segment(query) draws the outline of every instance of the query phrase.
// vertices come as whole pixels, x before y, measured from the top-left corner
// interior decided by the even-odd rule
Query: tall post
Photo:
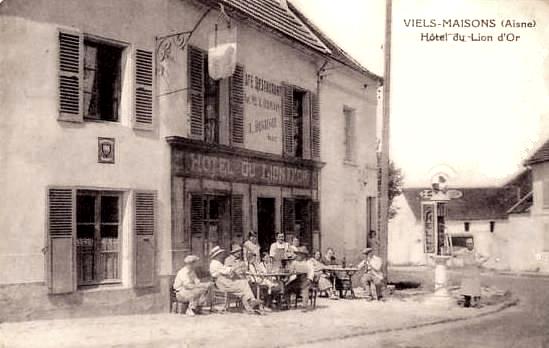
[[[379,226],[380,250],[380,255],[384,261],[383,266],[383,272],[387,275],[388,247],[388,212],[389,208],[388,195],[389,173],[389,146],[390,124],[390,84],[391,80],[390,76],[391,66],[391,37],[392,15],[392,0],[386,0],[385,42],[384,45],[384,72],[383,97],[382,122],[381,157],[380,161],[381,173],[381,184],[379,200],[379,214],[380,222]]]

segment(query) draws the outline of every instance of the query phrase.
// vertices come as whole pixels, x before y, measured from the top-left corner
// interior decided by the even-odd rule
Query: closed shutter
[[[135,57],[135,111],[134,128],[138,129],[149,130],[153,129],[153,53],[149,51],[137,49]]]
[[[311,216],[312,221],[313,243],[313,250],[319,250],[321,249],[320,240],[321,233],[320,210],[320,202],[316,201],[313,201],[312,204],[312,218]]]
[[[231,223],[232,239],[236,239],[241,240],[243,239],[243,230],[244,226],[243,219],[243,195],[231,195]]]
[[[191,239],[191,251],[194,255],[199,256],[203,261],[205,254],[205,246],[203,222],[204,216],[204,208],[203,195],[194,193],[190,195],[190,231],[189,231]]]
[[[320,160],[320,114],[319,99],[317,94],[311,92],[311,152],[313,160]]]
[[[189,45],[188,54],[188,97],[190,104],[190,134],[191,138],[202,140],[204,139],[204,109],[205,67],[206,53],[199,49]]]
[[[283,231],[286,237],[293,237],[294,233],[295,223],[295,201],[290,198],[283,198],[283,219],[282,223]]]
[[[82,85],[83,59],[83,38],[81,33],[61,31],[58,38],[59,40],[59,113],[58,120],[74,122],[83,122],[81,83]]]
[[[50,293],[55,294],[69,293],[75,291],[76,287],[75,267],[74,260],[75,201],[74,191],[72,189],[60,188],[51,188],[48,193],[48,248],[49,252],[48,263],[48,285]]]
[[[294,116],[293,95],[293,89],[290,85],[283,84],[283,94],[282,98],[283,110],[283,153],[287,156],[294,156],[294,133],[293,120]]]
[[[231,128],[232,144],[236,146],[243,146],[244,142],[244,67],[240,65],[237,65],[234,73],[230,80],[230,104]]]
[[[135,261],[136,259],[135,269],[136,287],[149,287],[154,285],[155,277],[155,241],[156,219],[156,193],[148,191],[136,191],[134,194],[134,209],[136,248]]]

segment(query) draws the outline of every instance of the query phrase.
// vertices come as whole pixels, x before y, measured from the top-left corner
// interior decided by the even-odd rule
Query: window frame
[[[356,109],[346,106],[343,107],[344,125],[343,129],[344,133],[343,141],[344,145],[344,163],[351,164],[355,164],[356,160],[356,121]]]
[[[93,34],[83,33],[82,44],[82,106],[82,118],[83,122],[115,123],[122,124],[122,107],[124,96],[124,70],[128,54],[128,49],[130,48],[130,44],[122,41],[98,36]],[[87,93],[84,87],[86,70],[86,42],[91,42],[97,45],[110,46],[120,50],[120,54],[118,62],[118,74],[116,83],[118,84],[117,89],[114,94],[117,95],[116,120],[110,120],[101,118],[87,117],[88,113],[85,106],[85,96]]]
[[[123,281],[122,271],[123,271],[122,259],[123,257],[122,242],[124,218],[123,207],[124,191],[118,190],[108,190],[79,188],[75,188],[75,244],[75,251],[76,283],[77,289],[84,289],[88,287],[110,284],[121,284]],[[118,246],[116,252],[118,255],[117,270],[118,278],[106,279],[102,278],[102,265],[100,262],[102,251],[100,247],[93,246],[94,263],[93,270],[96,281],[81,282],[80,277],[80,264],[78,248],[78,226],[80,225],[78,219],[78,196],[94,196],[94,243],[101,239],[101,225],[103,225],[101,218],[101,197],[118,197],[118,221],[117,225],[118,241]],[[108,253],[114,253],[115,251],[109,250]]]

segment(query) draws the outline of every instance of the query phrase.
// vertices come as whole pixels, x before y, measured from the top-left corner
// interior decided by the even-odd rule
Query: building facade
[[[6,1],[0,4],[1,79],[8,88],[2,88],[0,185],[4,199],[0,205],[0,225],[5,237],[0,247],[0,293],[9,300],[5,307],[6,318],[30,318],[116,312],[123,313],[163,310],[168,302],[169,278],[181,267],[184,256],[196,253],[205,263],[209,249],[217,244],[229,249],[232,242],[242,242],[251,230],[258,232],[261,248],[265,250],[279,232],[298,237],[310,250],[334,247],[339,255],[355,258],[366,244],[367,230],[375,229],[376,165],[376,117],[377,89],[382,80],[359,65],[333,43],[289,3],[274,0],[250,1],[163,0],[143,1]],[[236,68],[232,76],[217,81],[208,77],[212,62],[208,58],[211,36],[229,27],[236,32]]]

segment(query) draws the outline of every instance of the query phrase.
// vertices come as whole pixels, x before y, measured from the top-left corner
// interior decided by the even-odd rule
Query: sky
[[[429,185],[432,173],[441,170],[450,175],[450,186],[492,186],[502,184],[523,168],[523,162],[549,135],[549,0],[393,0],[391,68],[390,158],[404,171],[406,187]],[[383,76],[383,55],[385,12],[385,0],[290,0],[327,34],[368,69]],[[516,28],[502,27],[502,21],[535,22],[534,28]],[[426,35],[432,36],[447,34],[446,41],[426,41]],[[484,20],[488,27],[463,27],[479,23],[475,20]],[[453,41],[454,34],[459,34],[465,41]],[[502,42],[498,40],[499,34],[514,34],[505,37]],[[426,27],[420,25],[431,24],[432,19],[438,27]],[[471,41],[483,37],[490,41]]]

